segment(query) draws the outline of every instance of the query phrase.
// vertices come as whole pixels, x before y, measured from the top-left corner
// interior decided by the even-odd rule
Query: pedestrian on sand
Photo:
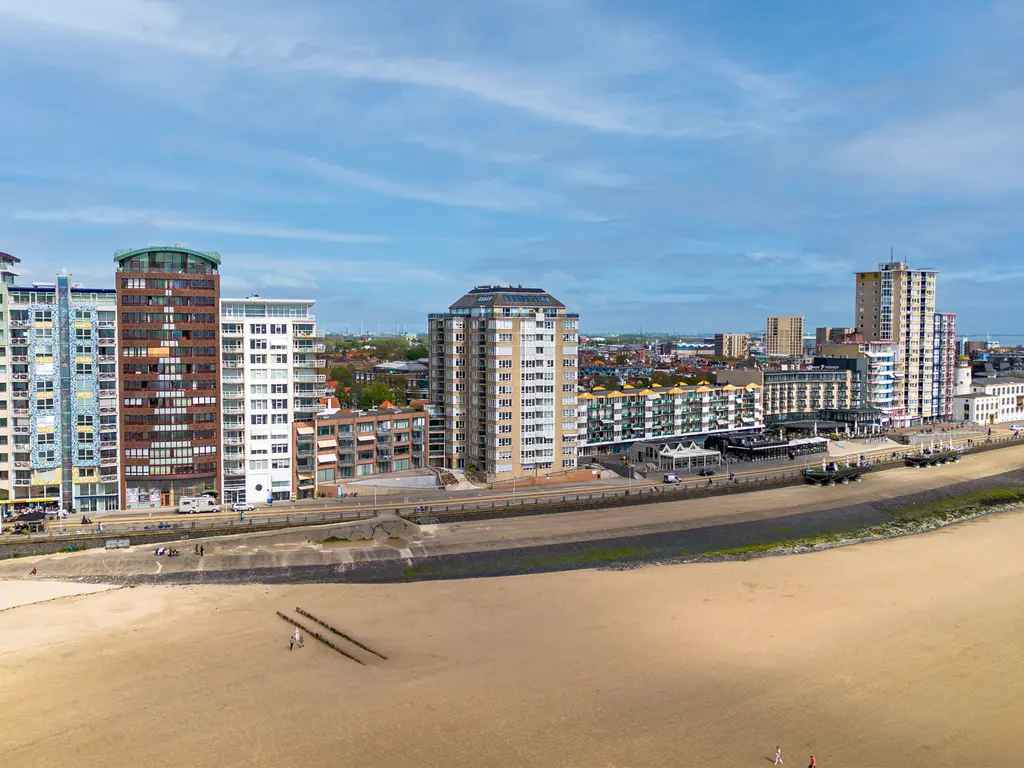
[[[205,549],[204,545],[201,545],[200,548],[200,556],[204,556],[205,554]]]
[[[304,639],[302,634],[300,633],[298,637],[298,644],[300,648],[304,647]]]
[[[33,567],[30,573],[30,575],[37,575],[37,568],[35,567]]]
[[[777,745],[776,751],[774,765],[781,765],[783,762],[781,754],[781,747]]]
[[[196,544],[194,550],[196,555],[199,555],[199,546],[200,545]]]
[[[810,763],[808,768],[816,768],[817,765],[816,760],[813,755],[810,758]]]
[[[300,644],[301,648],[301,641],[300,630],[296,627],[294,631],[293,637],[293,641]]]
[[[292,651],[294,646],[295,640],[294,636],[290,636],[289,641],[289,650]]]

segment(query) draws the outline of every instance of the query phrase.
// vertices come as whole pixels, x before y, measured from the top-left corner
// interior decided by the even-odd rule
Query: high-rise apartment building
[[[876,272],[856,272],[856,313],[857,331],[864,336],[865,341],[879,341],[893,343],[897,348],[895,371],[895,400],[904,410],[904,423],[895,426],[914,425],[933,420],[937,415],[934,404],[934,381],[936,274],[934,270],[913,270],[906,263],[894,261],[880,264]]]
[[[222,367],[223,483],[224,503],[245,502],[256,503],[293,498],[297,491],[293,478],[294,455],[291,423],[310,420],[320,407],[320,398],[327,396],[323,333],[315,328],[314,300],[267,299],[252,296],[244,299],[225,298],[220,301]]]
[[[118,320],[119,402],[122,410],[121,475],[122,507],[173,506],[182,496],[221,491],[220,320],[220,254],[204,253],[177,246],[154,246],[115,254]]]
[[[726,358],[744,359],[750,356],[750,334],[726,333],[722,334],[716,334],[714,338],[714,351],[715,357]]]
[[[957,360],[956,317],[955,313],[936,313],[934,329],[933,390],[934,416],[936,420],[954,420],[954,399],[956,391],[956,366]]]
[[[778,357],[803,357],[805,353],[804,348],[804,318],[799,316],[769,316],[766,321],[766,328],[764,340],[764,351],[766,355]]]
[[[567,312],[564,305],[544,290],[536,288],[486,286],[474,288],[449,307],[449,312],[429,315],[430,391],[432,402],[443,411],[445,422],[445,466],[452,468],[478,467],[494,480],[556,472],[577,467],[577,439],[578,315]]]
[[[8,326],[9,357],[4,386],[10,399],[9,443],[11,463],[9,499],[59,504],[62,509],[86,512],[118,508],[118,434],[116,328],[117,305],[114,289],[87,288],[72,283],[70,275],[60,274],[53,283],[34,283],[30,286],[7,285],[5,302]]]

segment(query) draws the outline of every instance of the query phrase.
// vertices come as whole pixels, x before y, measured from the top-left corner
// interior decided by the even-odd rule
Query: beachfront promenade
[[[120,575],[127,576],[310,566],[343,566],[387,560],[413,562],[417,559],[669,534],[737,524],[796,519],[802,515],[854,509],[861,516],[855,522],[878,523],[885,517],[870,504],[1010,472],[1024,467],[1024,445],[967,456],[959,463],[926,469],[902,468],[872,474],[862,483],[827,488],[803,485],[726,496],[508,518],[421,525],[406,523],[400,535],[335,547],[319,542],[328,536],[337,536],[338,525],[180,541],[181,558],[154,558],[152,546],[141,546],[122,551],[97,550],[72,554],[59,554],[39,559],[49,577]],[[23,576],[30,558],[0,563],[0,575]],[[195,557],[192,546],[201,542],[206,546],[206,556]]]

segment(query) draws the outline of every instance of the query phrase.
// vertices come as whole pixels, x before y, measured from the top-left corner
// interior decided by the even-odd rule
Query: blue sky
[[[441,310],[474,283],[506,282],[545,286],[581,314],[587,330],[746,330],[761,327],[766,314],[804,314],[809,325],[848,325],[853,313],[852,271],[886,260],[890,248],[913,265],[940,269],[939,309],[958,312],[962,332],[1008,334],[1022,327],[1016,311],[1024,290],[1024,4],[1017,2],[773,2],[525,0],[378,0],[372,3],[337,0],[0,0],[0,249],[23,258],[24,280],[46,280],[64,266],[84,283],[111,284],[113,250],[166,241],[222,252],[224,294],[315,297],[323,326],[424,325],[426,312]]]

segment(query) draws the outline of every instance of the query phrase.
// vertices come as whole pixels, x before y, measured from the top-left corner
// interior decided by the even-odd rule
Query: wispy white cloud
[[[54,222],[71,222],[102,226],[143,226],[166,230],[205,232],[239,236],[332,243],[385,243],[391,239],[380,235],[344,233],[323,230],[225,221],[205,220],[170,212],[128,209],[113,207],[86,207],[82,208],[55,210],[24,210],[11,212],[10,218],[25,221]]]
[[[894,190],[923,191],[953,199],[968,197],[999,195],[1024,189],[1024,144],[1021,140],[1021,127],[1024,123],[1024,90],[1010,90],[995,94],[980,103],[963,104],[935,113],[918,116],[889,124],[862,134],[839,148],[834,155],[835,167],[848,174],[864,177],[881,186]]]
[[[431,51],[429,41],[440,35],[361,26],[361,7],[344,5],[330,13],[299,4],[283,12],[258,3],[247,7],[244,14],[191,0],[100,0],[85,5],[77,0],[48,0],[44,3],[0,0],[0,19],[9,30],[20,28],[103,44],[105,40],[135,46],[139,67],[152,66],[157,51],[214,61],[245,70],[334,78],[339,80],[433,89],[514,110],[551,122],[612,133],[685,137],[721,136],[767,128],[791,118],[781,105],[793,96],[778,77],[748,71],[735,62],[698,52],[683,54],[694,47],[667,41],[655,30],[618,18],[606,18],[586,3],[535,4],[526,26],[531,34],[520,43],[547,54],[525,65],[522,58],[437,48]],[[637,77],[669,79],[673,91],[693,90],[694,98],[672,105],[660,99],[646,100],[624,81]],[[726,96],[731,107],[712,106],[695,97],[712,81]],[[438,12],[438,30],[444,30],[445,15]],[[514,39],[518,30],[510,27],[503,31]],[[537,34],[535,30],[557,30],[557,34]],[[575,45],[565,46],[567,36]]]
[[[548,206],[555,201],[556,197],[545,191],[524,189],[496,180],[479,181],[445,188],[430,188],[384,178],[312,157],[297,157],[298,166],[321,178],[352,187],[396,197],[447,206],[475,208],[503,212],[519,212],[533,210]]]

